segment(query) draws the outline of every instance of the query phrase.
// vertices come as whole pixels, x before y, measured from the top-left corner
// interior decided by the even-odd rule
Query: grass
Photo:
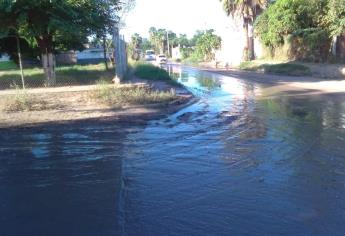
[[[168,73],[167,71],[151,64],[147,63],[138,62],[133,65],[134,72],[134,76],[135,75],[143,79],[152,80],[160,80],[167,81],[171,80],[171,78]]]
[[[93,91],[92,91],[90,95],[91,99],[95,99],[104,103],[111,106],[130,105],[157,104],[155,103],[166,103],[172,101],[177,98],[174,90],[168,91],[167,92],[163,91],[157,91],[147,86],[117,86],[111,85],[103,81],[101,81],[97,84],[97,88]]]
[[[10,61],[3,61],[5,62],[0,62],[0,71],[7,70],[17,70],[18,68],[18,67],[14,62]]]
[[[27,94],[25,91],[17,88],[16,90],[16,94],[6,99],[4,106],[4,111],[9,112],[33,111],[45,110],[49,108],[48,103],[45,101],[36,98],[32,95]]]
[[[58,86],[81,85],[94,84],[98,80],[102,79],[107,80],[111,80],[114,74],[115,73],[111,70],[106,71],[104,63],[93,65],[82,65],[60,66],[56,68],[56,80]],[[7,66],[5,70],[0,70],[0,89],[5,89],[12,88],[17,85],[21,85],[21,81],[20,72],[18,69],[14,70]],[[25,82],[28,87],[43,87],[45,83],[45,80],[42,68],[24,68]]]
[[[181,86],[176,80],[176,79],[169,75],[169,73],[165,70],[152,64],[143,62],[135,62],[130,65],[131,69],[132,70],[134,75],[142,79],[157,81],[163,81],[172,85],[177,86]]]
[[[309,67],[304,65],[293,63],[289,63],[269,64],[261,64],[255,61],[250,61],[246,62],[242,62],[239,67],[242,70],[254,71],[267,73],[283,75],[296,76],[306,76],[311,75],[311,71]]]

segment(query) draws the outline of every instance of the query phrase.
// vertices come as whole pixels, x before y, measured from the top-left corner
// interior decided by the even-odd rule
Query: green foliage
[[[5,1],[0,1],[0,28],[5,38],[11,31],[22,38],[26,39],[31,45],[40,47],[41,51],[48,50],[48,52],[58,49],[80,49],[83,43],[87,41],[87,36],[94,34],[102,34],[106,31],[112,28],[117,19],[116,13],[119,8],[119,0],[82,0],[84,1],[74,0],[63,1],[57,0],[44,1],[38,0],[9,0]]]
[[[269,0],[250,0],[252,1],[244,0],[220,0],[223,6],[223,8],[227,15],[233,15],[231,16],[239,15],[246,21],[254,21],[256,17],[258,12],[259,12],[267,6],[271,1]]]
[[[221,46],[221,38],[218,36],[214,34],[214,30],[211,29],[206,31],[202,34],[200,36],[197,40],[196,45],[196,50],[195,52],[198,57],[202,58],[206,61],[209,61],[215,58],[215,50],[219,49]]]
[[[326,19],[329,24],[330,29],[332,36],[337,36],[342,34],[345,33],[345,0],[329,0],[328,6],[329,10]]]
[[[156,52],[157,53],[164,53],[164,49],[166,44],[167,44],[166,38],[167,32],[165,29],[156,29],[155,27],[151,27],[149,30],[150,37],[150,41]]]
[[[274,4],[270,5],[266,11],[259,16],[255,24],[255,32],[259,35],[261,42],[272,50],[281,46],[285,43],[287,43],[285,39],[289,36],[292,50],[298,59],[303,58],[320,61],[326,59],[329,50],[331,33],[330,35],[330,24],[327,16],[328,12],[329,0],[277,0]]]
[[[143,40],[141,36],[137,33],[136,33],[132,35],[131,40],[129,44],[128,49],[129,54],[133,60],[139,60],[140,58],[140,49],[142,46]]]
[[[171,80],[171,78],[166,70],[160,68],[151,64],[147,63],[137,63],[133,65],[134,73],[134,74],[140,78],[144,79],[153,80],[163,80],[167,81]]]

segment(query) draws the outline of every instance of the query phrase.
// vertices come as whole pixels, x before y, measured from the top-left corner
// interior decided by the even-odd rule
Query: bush
[[[331,37],[329,28],[326,23],[327,7],[327,0],[277,0],[268,7],[257,19],[255,23],[255,31],[259,37],[261,42],[272,51],[274,55],[275,49],[282,47],[287,43],[291,43],[291,48],[289,58],[293,59],[314,61],[318,62],[323,61],[327,58],[329,52]],[[292,39],[290,42],[286,42],[286,37],[290,35]]]
[[[97,84],[97,88],[91,93],[91,98],[99,100],[107,104],[107,105],[114,106],[128,104],[134,105],[143,104],[147,104],[162,103],[169,102],[176,99],[176,94],[174,90],[166,91],[159,91],[151,89],[149,86],[114,86],[102,81]]]
[[[171,78],[168,73],[167,71],[151,64],[145,63],[138,63],[133,66],[134,70],[134,74],[138,77],[143,79],[152,80],[167,80],[167,81],[171,80]]]

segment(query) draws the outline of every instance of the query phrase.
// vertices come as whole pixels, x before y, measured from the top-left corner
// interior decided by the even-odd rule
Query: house
[[[10,61],[10,59],[8,55],[6,54],[0,54],[0,62]]]

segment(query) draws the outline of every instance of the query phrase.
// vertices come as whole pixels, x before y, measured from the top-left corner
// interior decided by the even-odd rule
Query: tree
[[[146,38],[143,38],[142,41],[141,48],[144,53],[147,49],[148,50],[152,49],[152,46],[150,40]]]
[[[164,29],[156,29],[155,27],[151,27],[149,30],[151,44],[154,46],[156,52],[163,53],[164,53],[165,49],[165,45],[167,44],[167,39],[166,34],[167,36],[167,31]]]
[[[221,38],[218,36],[214,34],[214,30],[210,28],[210,30],[205,31],[198,39],[196,43],[196,51],[197,55],[207,61],[213,60],[215,56],[214,52],[221,47]]]
[[[255,24],[256,32],[259,35],[261,42],[272,50],[277,47],[283,45],[288,38],[290,43],[296,42],[292,49],[300,54],[303,59],[316,60],[318,61],[327,59],[329,53],[329,49],[332,29],[336,29],[335,24],[327,20],[328,6],[333,0],[277,0],[274,4],[270,5],[265,12],[259,16]]]
[[[142,37],[137,33],[136,33],[131,36],[131,41],[129,47],[130,52],[132,59],[137,60],[139,60],[140,56],[139,51],[142,45],[143,41]]]
[[[327,15],[327,19],[329,23],[329,26],[332,36],[340,36],[340,35],[345,33],[345,0],[329,0],[328,6],[329,10]]]
[[[66,1],[56,0],[45,1],[39,0],[8,0],[0,2],[0,28],[8,32],[12,30],[22,37],[26,38],[33,42],[39,49],[47,86],[51,86],[55,84],[55,63],[54,54],[56,49],[57,39],[64,39],[59,42],[68,48],[74,48],[82,42],[86,40],[87,36],[94,34],[99,34],[111,28],[117,20],[116,13],[119,9],[119,0],[70,0]]]
[[[181,46],[182,47],[189,47],[191,44],[190,40],[188,39],[186,34],[180,34],[178,38],[177,39],[177,44]]]
[[[244,61],[253,60],[255,56],[254,53],[253,25],[255,20],[258,15],[268,4],[271,0],[219,0],[223,3],[223,8],[227,15],[232,17],[239,16],[243,19],[243,26],[245,33],[245,45],[243,55]]]

